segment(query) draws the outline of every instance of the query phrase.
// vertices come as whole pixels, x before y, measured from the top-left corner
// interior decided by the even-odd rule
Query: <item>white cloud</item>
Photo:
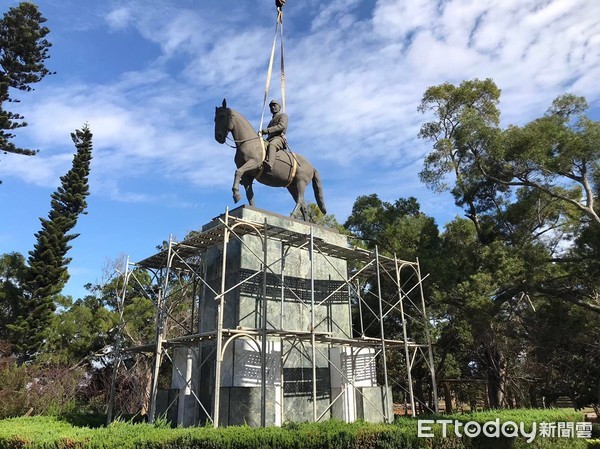
[[[261,48],[269,38],[265,30],[256,29],[242,32],[231,31],[216,35],[212,46],[208,51],[195,53],[188,64],[184,73],[190,83],[219,88],[224,88],[228,86],[234,86],[237,93],[243,93],[245,89],[255,88],[257,92],[261,91],[256,82],[263,84],[264,80],[257,76],[263,69],[266,71],[269,56],[250,50],[256,48]]]
[[[415,110],[426,87],[447,81],[458,83],[465,79],[492,77],[503,91],[502,111],[505,122],[523,122],[543,113],[554,97],[569,89],[593,101],[599,97],[600,2],[592,0],[557,1],[510,0],[479,2],[468,0],[377,1],[367,15],[368,0],[336,1],[297,6],[309,23],[302,25],[311,32],[286,36],[286,71],[288,112],[290,116],[289,138],[293,149],[305,154],[326,178],[329,172],[350,173],[353,166],[378,167],[380,180],[387,178],[386,163],[391,177],[398,175],[417,186],[416,171],[428,144],[415,140],[424,118]],[[112,84],[94,85],[84,82],[56,89],[25,113],[31,125],[28,134],[40,148],[58,145],[65,156],[69,151],[69,133],[88,121],[95,136],[95,168],[99,178],[114,180],[104,184],[108,196],[121,196],[125,177],[174,180],[196,186],[229,188],[233,170],[233,151],[213,141],[212,109],[224,97],[257,126],[274,23],[262,11],[251,21],[248,15],[261,2],[248,2],[226,13],[215,4],[174,6],[157,1],[119,3],[104,18],[111,29],[135,28],[143,38],[160,46],[161,56],[146,68],[127,72]],[[37,160],[48,161],[47,167],[36,166],[40,179],[50,179],[65,167],[41,154]],[[275,74],[269,97],[279,97],[279,83]],[[11,172],[25,178],[25,161]],[[285,14],[292,31],[300,18]],[[372,189],[365,178],[347,177]],[[142,194],[131,194],[131,200],[147,201]],[[336,195],[355,195],[350,190]]]
[[[213,140],[213,109],[224,98],[255,125],[259,124],[267,66],[275,24],[273,0],[177,0],[113,0],[81,9],[78,0],[44,0],[40,7],[52,5],[48,24],[56,38],[50,62],[58,74],[44,81],[36,92],[25,94],[19,109],[30,125],[17,131],[18,145],[42,150],[33,158],[5,155],[0,162],[1,193],[18,205],[22,188],[11,176],[33,185],[54,189],[71,164],[74,148],[68,134],[88,121],[94,134],[89,216],[77,226],[88,226],[73,249],[85,244],[86,235],[96,243],[81,252],[101,259],[141,244],[151,249],[158,233],[195,228],[233,203],[230,190],[234,171],[234,150]],[[430,143],[417,140],[418,129],[429,117],[420,115],[416,109],[426,88],[448,81],[456,84],[474,77],[493,78],[502,91],[502,123],[522,123],[541,115],[556,96],[567,91],[586,96],[591,103],[600,104],[600,2],[596,0],[327,0],[290,1],[285,7],[287,110],[290,116],[289,139],[292,148],[306,156],[321,173],[328,210],[344,221],[358,195],[377,193],[386,202],[412,195],[419,199],[424,211],[437,217],[439,226],[459,213],[448,193],[441,196],[429,192],[417,176]],[[287,191],[256,185],[256,206],[287,214],[294,207]],[[15,248],[24,220],[11,224],[7,217],[0,239]],[[269,98],[280,96],[277,61]],[[29,209],[25,215],[40,216],[48,210],[45,200],[40,210]],[[110,67],[103,67],[95,60],[101,55],[111,55]],[[22,251],[29,249],[29,240],[21,236]],[[31,237],[39,225],[34,218],[32,230],[25,233]],[[310,188],[305,197],[314,200]]]
[[[119,7],[109,12],[106,16],[106,20],[110,28],[114,30],[121,30],[127,28],[130,24],[132,20],[132,15],[130,9],[126,7]]]
[[[0,180],[10,175],[19,178],[26,182],[37,186],[54,188],[60,184],[59,176],[70,170],[73,154],[64,153],[45,157],[39,154],[35,156],[5,155],[0,163]]]
[[[334,27],[338,29],[343,28],[347,28],[352,24],[356,22],[356,18],[353,14],[353,10],[360,2],[360,0],[332,0],[332,1],[320,3],[317,12],[312,20],[311,27],[313,32]]]
[[[429,0],[416,0],[407,2],[403,0],[379,0],[377,4],[373,17],[373,25],[374,29],[383,39],[393,41],[403,40],[407,38],[409,34],[421,28],[430,28],[434,19],[438,16],[437,8],[437,2],[433,2]]]

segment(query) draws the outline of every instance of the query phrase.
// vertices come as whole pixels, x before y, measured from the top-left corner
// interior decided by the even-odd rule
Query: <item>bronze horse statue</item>
[[[252,185],[254,180],[266,185],[274,187],[286,187],[294,199],[296,204],[291,214],[293,218],[299,209],[305,222],[308,218],[308,212],[304,197],[305,189],[311,180],[316,200],[321,212],[326,213],[322,187],[319,173],[303,156],[287,151],[277,151],[272,170],[268,171],[263,170],[266,143],[261,143],[261,137],[243,115],[227,107],[225,98],[221,107],[215,107],[215,140],[221,144],[225,143],[227,136],[231,132],[236,151],[234,160],[237,168],[235,172],[232,190],[235,204],[241,199],[239,188],[240,183],[245,189],[247,198],[250,205],[254,205],[254,196]]]

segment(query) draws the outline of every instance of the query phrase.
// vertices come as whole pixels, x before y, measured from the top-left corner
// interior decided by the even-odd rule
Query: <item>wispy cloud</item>
[[[129,26],[129,25],[133,19],[131,11],[128,7],[119,7],[109,12],[106,16],[106,21],[111,29],[116,30],[121,30]]]
[[[383,187],[374,180],[403,180],[387,190],[394,198],[421,191],[416,174],[428,144],[415,140],[421,123],[426,119],[415,110],[426,87],[448,81],[456,83],[474,77],[492,77],[503,91],[502,111],[505,122],[523,122],[543,113],[554,97],[569,90],[593,100],[600,98],[600,20],[600,3],[594,0],[554,1],[523,1],[417,0],[410,2],[398,0],[333,0],[286,7],[286,29],[292,30],[286,40],[286,73],[290,144],[318,165],[323,175],[353,188],[331,190],[332,199],[345,207],[361,192]],[[230,103],[258,126],[269,51],[273,36],[274,16],[261,0],[247,2],[166,4],[162,2],[116,1],[101,12],[106,31],[117,32],[132,29],[160,50],[152,63],[125,73],[110,83],[97,84],[86,79],[47,92],[24,112],[31,124],[27,136],[36,147],[55,147],[54,153],[41,152],[33,164],[30,159],[0,166],[0,176],[15,175],[29,182],[48,183],[63,170],[71,150],[67,135],[87,121],[95,135],[94,176],[104,180],[97,188],[110,197],[118,196],[133,201],[151,201],[140,189],[128,194],[121,187],[125,178],[176,181],[196,187],[229,188],[233,171],[232,152],[213,141],[212,108],[226,95]],[[356,176],[355,165],[369,172],[370,176]],[[278,82],[274,79],[271,96],[278,96]]]
[[[88,121],[94,135],[89,214],[80,220],[77,231],[82,233],[73,249],[72,286],[90,282],[89,272],[101,266],[102,260],[126,251],[134,257],[144,257],[170,233],[186,234],[233,204],[230,191],[234,169],[234,150],[214,141],[213,109],[226,96],[229,104],[258,126],[261,115],[267,65],[275,28],[275,9],[272,0],[177,0],[111,0],[81,4],[80,0],[39,0],[52,31],[51,68],[59,73],[39,85],[35,91],[18,96],[24,102],[11,105],[29,121],[29,127],[17,130],[17,145],[42,150],[33,158],[3,155],[0,161],[1,196],[11,213],[2,219],[0,246],[27,254],[39,224],[36,218],[47,213],[47,196],[70,166],[75,149],[68,135]],[[600,114],[600,3],[596,0],[412,0],[290,0],[284,8],[287,111],[290,117],[288,137],[292,148],[306,156],[321,172],[328,209],[344,222],[357,196],[376,193],[385,201],[415,195],[425,212],[437,218],[439,226],[459,213],[449,195],[437,195],[427,190],[417,176],[430,143],[416,139],[421,124],[430,118],[416,112],[425,88],[448,81],[454,83],[475,77],[493,78],[502,90],[502,123],[523,123],[541,115],[556,96],[567,91],[586,96]],[[255,186],[256,206],[287,214],[294,207],[287,190]],[[269,97],[280,97],[278,74],[274,73]]]
[[[10,154],[4,155],[0,163],[0,173],[2,177],[13,176],[21,179],[25,182],[38,186],[54,188],[60,183],[58,173],[63,174],[70,168],[73,154],[64,153],[46,157],[34,156],[28,157]]]

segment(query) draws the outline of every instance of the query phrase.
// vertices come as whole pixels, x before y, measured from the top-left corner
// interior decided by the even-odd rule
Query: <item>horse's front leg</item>
[[[236,203],[241,200],[241,196],[239,192],[239,186],[242,178],[248,171],[259,168],[260,162],[253,160],[249,160],[236,170],[234,176],[234,180],[232,188],[234,202]]]
[[[253,180],[254,179],[246,175],[242,180],[241,182],[245,189],[246,193],[246,195],[249,205],[254,206]]]

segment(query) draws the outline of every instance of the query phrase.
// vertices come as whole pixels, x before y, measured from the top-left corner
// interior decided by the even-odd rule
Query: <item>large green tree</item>
[[[440,314],[438,353],[442,362],[448,358],[459,361],[461,379],[485,380],[487,387],[487,402],[492,407],[506,406],[513,393],[509,386],[514,379],[522,376],[518,358],[525,349],[526,341],[522,338],[521,321],[530,311],[528,297],[514,292],[514,288],[524,282],[544,275],[543,267],[531,263],[537,250],[508,244],[501,240],[483,243],[478,239],[476,230],[472,221],[458,218],[446,225],[440,246],[438,271],[432,274],[432,297],[437,305],[436,311]],[[440,362],[439,371],[445,377],[446,365]]]
[[[20,254],[15,252],[0,255],[0,340],[7,340],[9,337],[8,325],[13,324],[19,309],[19,303],[23,295],[23,283],[26,270],[25,258]]]
[[[62,301],[60,313],[54,314],[46,332],[46,341],[44,347],[44,353],[38,360],[64,366],[86,365],[90,366],[92,362],[101,363],[104,353],[114,342],[114,335],[118,322],[118,313],[104,306],[100,300],[93,295],[88,295],[73,302],[68,298]]]
[[[485,239],[488,231],[486,223],[482,223],[481,214],[495,208],[502,200],[497,183],[484,177],[478,169],[477,155],[484,151],[489,152],[491,147],[496,148],[500,133],[499,128],[500,112],[497,107],[500,95],[500,91],[491,79],[466,81],[457,86],[447,83],[427,89],[419,107],[420,112],[433,111],[435,120],[424,124],[421,128],[420,137],[433,142],[433,150],[425,158],[424,168],[420,174],[422,181],[429,187],[437,191],[450,190],[458,207],[464,207],[467,217],[473,221],[480,238]],[[454,181],[453,187],[447,183],[449,179]]]
[[[393,202],[382,201],[376,194],[358,197],[344,226],[368,248],[378,250],[379,254],[413,262],[418,258],[422,273],[429,273],[435,271],[433,265],[438,251],[439,241],[438,229],[433,218],[423,213],[416,198],[401,198]],[[379,298],[374,293],[380,286],[385,309],[390,308],[384,313],[383,324],[385,334],[388,338],[402,340],[403,334],[402,315],[398,307],[391,307],[398,299],[398,287],[394,274],[379,276],[380,285],[375,277],[363,280],[366,282],[361,286],[362,308],[362,317],[355,316],[354,327],[356,333],[372,337],[380,337]],[[412,268],[406,267],[400,273],[402,288],[406,295],[404,299],[404,312],[408,318],[411,337],[418,341],[425,341],[425,320],[421,318],[419,280]],[[402,401],[403,392],[408,391],[406,365],[403,354],[391,352],[388,359],[389,378],[393,385],[392,389],[396,401]],[[421,399],[432,398],[427,367],[423,364],[417,363],[412,371],[415,381],[415,395]],[[431,284],[427,281],[424,285],[427,297],[431,296],[428,291]],[[420,402],[419,407],[426,405]]]
[[[419,136],[433,142],[433,150],[426,156],[421,178],[430,187],[437,190],[450,190],[457,205],[464,207],[466,216],[474,223],[481,243],[502,239],[507,242],[530,240],[531,245],[544,245],[549,251],[546,263],[558,263],[573,260],[564,249],[570,237],[598,235],[600,224],[597,202],[600,153],[600,123],[585,116],[587,104],[584,98],[568,94],[557,98],[544,116],[521,127],[513,126],[501,129],[499,125],[500,112],[498,106],[500,91],[491,79],[466,81],[457,86],[448,83],[426,89],[419,110],[433,112],[435,120],[424,123]],[[597,284],[590,278],[583,283],[577,277],[586,276],[580,269],[577,276],[571,271],[578,268],[571,264],[568,268],[572,273],[564,273],[536,284],[526,283],[528,292],[541,291],[547,294],[555,293],[556,298],[571,301],[600,313]]]
[[[44,24],[46,21],[35,4],[28,2],[23,2],[18,5],[9,9],[0,20],[0,151],[26,155],[35,155],[37,151],[17,147],[11,140],[14,136],[12,131],[27,125],[22,115],[6,110],[7,103],[14,103],[20,101],[13,96],[12,90],[29,91],[34,89],[30,86],[40,81],[47,75],[51,73],[45,66],[45,60],[49,58],[49,50],[51,43],[45,38],[50,31]]]
[[[462,377],[483,375],[487,379],[489,402],[493,407],[513,404],[518,395],[523,402],[525,391],[545,378],[544,395],[568,394],[574,398],[590,397],[568,372],[574,372],[580,364],[585,339],[575,338],[563,324],[580,320],[583,335],[593,335],[593,326],[587,324],[599,319],[588,311],[600,312],[598,275],[599,271],[598,168],[600,145],[599,123],[591,120],[584,114],[587,106],[583,98],[567,94],[557,98],[545,115],[522,126],[499,127],[499,105],[500,91],[490,79],[466,81],[457,86],[448,83],[428,88],[419,109],[424,112],[433,112],[434,120],[423,125],[419,136],[433,142],[433,149],[426,157],[421,179],[434,190],[449,190],[473,226],[471,235],[465,222],[450,223],[444,233],[441,254],[444,261],[434,279],[438,278],[437,287],[433,289],[439,303],[446,305],[440,348],[456,360],[461,359]],[[563,365],[563,384],[556,383],[552,369],[544,370],[552,363]],[[551,350],[557,340],[564,341],[563,350]],[[464,349],[465,357],[453,350],[453,344]],[[597,391],[597,382],[593,383],[586,388]],[[569,303],[584,308],[587,312],[573,308]],[[598,372],[588,368],[589,378]]]
[[[87,206],[86,198],[89,193],[88,180],[92,155],[92,134],[87,125],[80,130],[76,130],[71,136],[77,150],[73,160],[72,167],[61,179],[61,184],[51,196],[51,209],[47,218],[40,218],[41,230],[37,233],[34,248],[29,254],[28,267],[23,285],[23,295],[17,320],[11,326],[15,347],[23,359],[32,358],[40,348],[44,340],[44,333],[50,324],[55,307],[54,298],[63,288],[69,277],[67,267],[71,259],[66,256],[71,247],[69,243],[79,235],[71,232],[77,223],[79,216],[84,213]]]
[[[586,99],[570,94],[566,94],[557,98],[544,116],[529,123],[522,127],[511,126],[504,133],[500,151],[481,155],[480,169],[485,177],[510,186],[524,186],[537,190],[571,205],[581,212],[585,219],[593,221],[596,226],[600,226],[600,218],[596,205],[597,194],[593,188],[593,180],[597,179],[600,160],[600,122],[589,119],[585,114],[588,107]],[[489,159],[500,157],[504,163],[500,177],[489,169]]]

